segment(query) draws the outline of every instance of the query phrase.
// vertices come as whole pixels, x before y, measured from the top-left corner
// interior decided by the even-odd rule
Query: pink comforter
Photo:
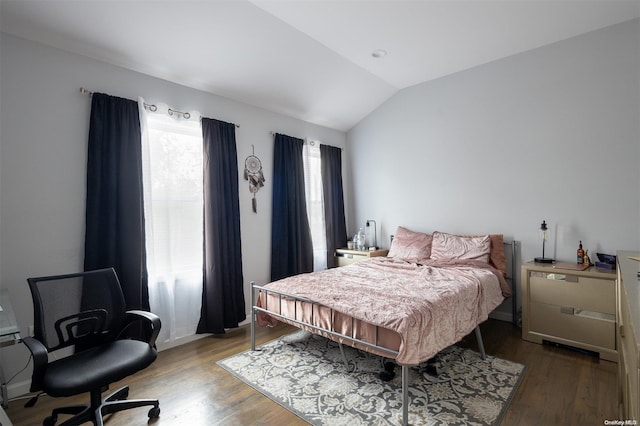
[[[419,265],[389,258],[378,257],[355,263],[349,266],[290,277],[268,284],[267,287],[310,299],[335,310],[375,325],[395,331],[400,335],[399,353],[396,360],[399,364],[414,365],[427,360],[446,347],[457,342],[488,318],[488,314],[510,295],[510,290],[501,273],[486,264],[475,261],[427,261],[425,265]]]

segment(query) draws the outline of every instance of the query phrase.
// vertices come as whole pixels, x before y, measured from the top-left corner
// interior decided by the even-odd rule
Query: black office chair
[[[64,397],[90,392],[90,404],[57,408],[42,423],[46,426],[54,426],[60,413],[75,415],[60,425],[77,425],[89,421],[96,425],[103,425],[102,416],[115,412],[143,406],[152,406],[148,413],[149,419],[160,415],[159,400],[126,400],[130,389],[126,386],[103,398],[102,393],[107,390],[109,385],[149,366],[157,357],[155,342],[161,326],[159,317],[147,311],[126,311],[124,297],[116,274],[113,268],[65,275],[28,279],[34,303],[34,337],[25,337],[24,342],[33,355],[34,364],[31,387],[32,392],[43,391],[54,397]],[[124,337],[129,326],[141,320],[144,325],[144,341]],[[53,359],[49,361],[49,354],[56,352]]]

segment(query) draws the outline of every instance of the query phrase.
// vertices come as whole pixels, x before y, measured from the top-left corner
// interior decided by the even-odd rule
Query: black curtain
[[[145,232],[142,177],[141,136],[138,107],[138,102],[94,92],[92,99],[88,146],[86,210],[86,223],[84,265],[85,270],[113,267],[118,275],[124,295],[127,309],[138,309],[149,310],[149,304],[145,244]]]
[[[201,314],[196,333],[209,333],[222,334],[226,328],[237,327],[240,322],[246,319],[242,265],[237,152],[235,134],[235,125],[212,119],[202,118],[202,126],[204,146],[204,262],[203,275],[204,281]]]
[[[271,257],[271,277],[272,281],[313,270],[313,249],[306,207],[303,158],[303,140],[280,134],[276,134],[274,144],[274,166],[272,216]]]
[[[343,195],[341,149],[336,147],[320,144],[321,162],[321,172],[323,188],[327,251],[327,267],[336,267],[334,254],[336,248],[342,248],[346,246],[347,238],[345,219],[344,194]]]

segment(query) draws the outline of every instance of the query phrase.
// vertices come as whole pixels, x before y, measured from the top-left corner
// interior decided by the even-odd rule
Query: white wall
[[[398,225],[425,232],[437,230],[455,233],[503,233],[507,239],[521,241],[521,261],[528,261],[542,254],[537,232],[542,219],[546,220],[552,229],[551,255],[561,260],[574,261],[579,239],[595,261],[595,252],[615,253],[618,249],[640,249],[640,20],[634,20],[507,58],[402,90],[348,132],[348,145],[352,189],[349,231],[354,232],[367,219],[375,219],[381,227],[384,242]]]
[[[198,110],[205,116],[239,124],[236,131],[239,169],[243,170],[245,157],[251,153],[251,145],[255,145],[255,153],[262,161],[267,184],[258,194],[258,214],[252,213],[248,184],[240,177],[240,202],[243,262],[246,290],[250,281],[267,282],[270,276],[270,254],[273,139],[270,130],[302,138],[309,137],[334,146],[345,147],[346,133],[322,127],[103,63],[98,61],[2,34],[0,50],[1,77],[0,86],[2,104],[0,112],[0,284],[8,289],[16,309],[19,326],[25,335],[33,321],[32,304],[26,277],[81,271],[83,263],[86,158],[90,97],[79,93],[79,87],[132,99],[143,96],[147,102],[163,102],[179,110]],[[22,345],[1,349],[1,361],[7,377],[13,376],[28,360],[28,351]],[[25,391],[24,386],[30,379],[30,371],[17,377],[10,389],[10,396]]]

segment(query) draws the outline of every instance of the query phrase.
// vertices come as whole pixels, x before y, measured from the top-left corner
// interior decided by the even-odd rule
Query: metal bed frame
[[[323,327],[314,325],[314,306],[321,306],[330,310],[331,320],[331,326],[333,327],[334,310],[310,299],[261,286],[252,281],[251,286],[251,350],[256,352],[255,331],[256,313],[262,312],[283,321],[308,328],[343,340],[351,343],[365,346],[389,355],[389,358],[395,359],[400,352],[378,345],[378,334],[379,327],[375,326],[375,338],[373,343],[359,339],[354,336],[355,331],[354,324],[355,319],[351,316],[351,327],[352,335],[348,335]],[[293,318],[277,313],[268,310],[268,305],[263,308],[256,305],[256,291],[270,293],[278,295],[279,312],[282,312],[282,297],[295,300]],[[511,282],[512,294],[512,305],[513,324],[517,323],[516,272],[516,261],[517,241],[503,244],[510,247],[511,259],[509,273],[506,279]],[[403,420],[403,425],[408,425],[408,399],[409,371],[410,365],[401,365]],[[302,321],[297,319],[297,311],[298,301],[311,304],[311,322]],[[479,325],[475,326],[475,334],[482,359],[485,359],[486,355]],[[337,341],[344,361],[348,369],[348,365],[341,342]]]

